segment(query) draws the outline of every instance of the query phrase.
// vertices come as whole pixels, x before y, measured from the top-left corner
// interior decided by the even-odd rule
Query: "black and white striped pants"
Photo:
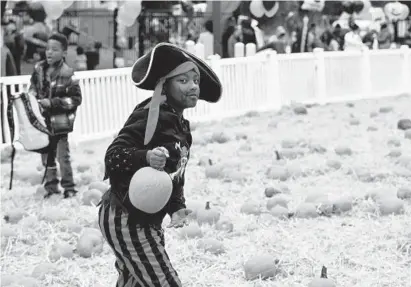
[[[164,234],[162,228],[132,226],[127,224],[129,214],[125,211],[118,207],[112,208],[108,202],[101,204],[99,211],[99,225],[103,236],[114,252],[116,259],[115,266],[119,274],[119,276],[116,287],[181,287],[182,285],[177,273],[172,266],[169,258],[165,250]]]

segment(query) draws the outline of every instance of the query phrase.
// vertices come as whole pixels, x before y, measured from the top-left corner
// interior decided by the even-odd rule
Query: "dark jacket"
[[[82,96],[80,87],[78,81],[73,80],[74,70],[67,65],[64,61],[60,62],[50,77],[46,75],[48,65],[46,61],[39,61],[35,66],[31,78],[29,92],[34,92],[37,99],[50,99],[51,107],[45,114],[46,117],[63,113],[74,113],[82,101]],[[71,101],[67,101],[67,99],[71,99]]]
[[[133,224],[148,225],[152,224],[160,226],[166,214],[171,215],[176,211],[185,207],[184,191],[185,173],[185,168],[178,169],[183,166],[182,162],[189,160],[189,150],[192,143],[192,139],[189,122],[178,115],[174,109],[165,102],[160,107],[159,120],[153,137],[150,143],[145,147],[143,143],[148,115],[148,109],[144,109],[145,105],[150,102],[151,97],[138,105],[130,116],[117,136],[108,148],[105,157],[105,164],[106,170],[105,179],[109,178],[111,186],[109,193],[110,197],[115,197],[117,204],[126,209],[130,215],[129,219]],[[132,177],[140,168],[148,166],[146,158],[147,151],[160,146],[165,147],[169,152],[170,157],[166,161],[165,171],[170,174],[173,179],[173,190],[170,200],[162,210],[154,214],[149,214],[135,208],[131,203],[128,196],[129,185]],[[179,169],[180,173],[175,174]]]

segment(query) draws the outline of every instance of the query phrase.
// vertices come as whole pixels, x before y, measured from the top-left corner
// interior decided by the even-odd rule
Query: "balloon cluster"
[[[32,1],[35,3],[39,3],[42,5],[45,12],[48,18],[52,20],[56,20],[61,17],[62,13],[63,15],[64,10],[70,7],[74,1],[47,1],[44,0],[40,1]]]
[[[130,0],[126,1],[119,7],[117,17],[116,19],[117,23],[116,38],[116,43],[119,48],[127,48],[127,40],[125,34],[127,27],[133,26],[142,9],[141,0]]]
[[[301,9],[307,11],[312,11],[321,12],[324,8],[325,4],[325,0],[304,0]]]
[[[388,19],[391,21],[405,20],[408,16],[410,11],[409,10],[408,6],[399,2],[389,2],[391,3],[387,3],[384,7],[384,11]]]
[[[250,11],[253,15],[253,16],[257,18],[261,18],[264,16],[268,18],[272,18],[278,12],[279,8],[279,1],[270,1],[256,0],[252,0],[250,4]]]
[[[342,1],[342,4],[343,12],[345,12],[351,15],[352,14],[357,13],[355,14],[359,14],[364,10],[368,10],[371,6],[370,2],[366,0],[348,0],[346,1]]]

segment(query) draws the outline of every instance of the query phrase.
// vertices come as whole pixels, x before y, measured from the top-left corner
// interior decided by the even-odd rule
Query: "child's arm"
[[[108,148],[105,157],[106,174],[104,179],[114,176],[132,175],[141,168],[148,166],[146,158],[148,149],[144,148],[144,137],[146,125],[145,111],[135,111],[128,120],[115,139]]]
[[[168,211],[167,212],[171,218],[173,213],[181,209],[185,209],[186,207],[185,203],[184,190],[184,180],[185,182],[184,175],[183,177],[180,184],[176,190],[172,193],[169,203]]]

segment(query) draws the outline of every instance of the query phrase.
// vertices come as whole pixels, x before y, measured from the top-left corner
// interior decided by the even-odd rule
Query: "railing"
[[[278,55],[274,52],[248,57],[209,60],[210,65],[220,77],[223,85],[223,98],[216,104],[198,103],[197,107],[186,111],[186,117],[193,121],[217,120],[230,116],[238,115],[251,110],[275,110],[294,102],[324,103],[395,95],[407,92],[411,93],[411,51],[406,45],[400,49],[388,50],[365,50],[361,52],[324,52],[320,49],[313,53],[287,54]],[[76,142],[110,136],[121,128],[127,118],[137,104],[151,95],[152,91],[146,91],[133,87],[130,78],[130,68],[76,72],[75,77],[79,80],[83,95],[83,103],[78,110],[77,117],[71,139]],[[8,89],[12,94],[24,91],[28,88],[30,76],[0,77],[2,86],[3,108],[2,126],[8,132],[8,126],[6,113]],[[3,139],[3,146],[10,143],[10,134],[6,131]]]

